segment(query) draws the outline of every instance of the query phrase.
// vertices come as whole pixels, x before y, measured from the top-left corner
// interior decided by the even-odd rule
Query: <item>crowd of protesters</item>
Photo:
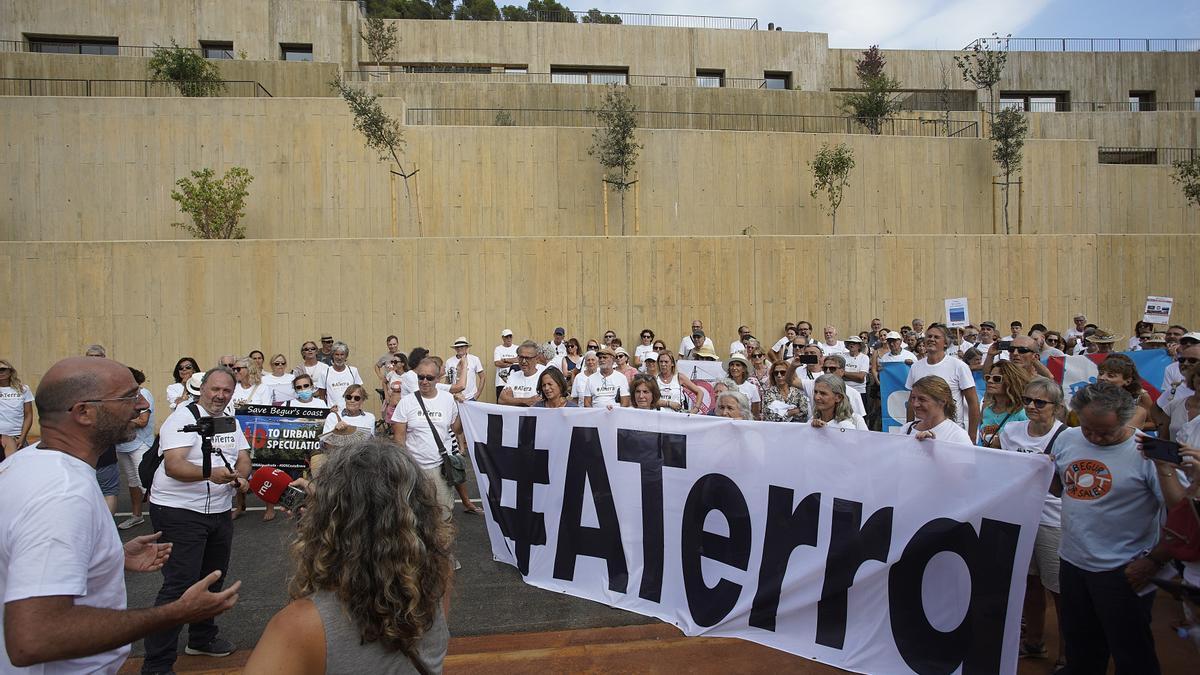
[[[1054,672],[1103,673],[1110,656],[1120,672],[1159,672],[1150,630],[1151,580],[1177,568],[1187,584],[1200,587],[1200,561],[1173,559],[1160,538],[1163,514],[1181,504],[1194,507],[1200,484],[1200,368],[1200,335],[1175,324],[1160,334],[1139,321],[1129,342],[1079,316],[1065,332],[1013,320],[1003,334],[991,320],[957,329],[916,319],[894,331],[875,318],[867,330],[842,337],[835,326],[823,326],[818,338],[810,321],[787,322],[780,334],[761,341],[748,326],[739,326],[736,339],[719,351],[701,321],[693,321],[674,350],[649,327],[627,346],[613,330],[598,339],[571,337],[560,326],[545,343],[531,338],[516,343],[512,330],[502,330],[490,360],[496,401],[502,405],[536,407],[627,407],[665,414],[699,414],[865,431],[881,429],[880,370],[891,362],[908,365],[908,421],[898,431],[914,438],[1049,455],[1057,469],[1051,492],[1046,495],[1026,592],[1021,657],[1048,658],[1044,637],[1048,597],[1063,634]],[[481,399],[488,370],[464,335],[448,346],[453,355],[444,360],[422,346],[402,353],[398,336],[387,336],[386,353],[372,362],[367,381],[351,362],[351,347],[325,333],[319,341],[304,341],[294,361],[282,352],[266,358],[263,351],[219,356],[214,367],[233,376],[226,413],[244,404],[328,408],[324,432],[386,436],[405,446],[416,465],[437,487],[437,502],[452,513],[454,487],[466,513],[477,513],[464,485],[448,486],[438,471],[445,457],[465,447],[456,402]],[[134,504],[133,514],[117,525],[125,530],[143,524],[137,466],[154,441],[155,415],[171,415],[201,398],[206,372],[191,355],[178,358],[158,406],[137,369],[130,369],[148,406],[138,414],[134,438],[115,445],[98,460],[95,476],[112,511],[123,475]],[[33,422],[32,395],[11,362],[0,360],[0,442],[7,458],[26,445]],[[1068,400],[1043,363],[1049,357],[1100,353],[1097,379]],[[1163,349],[1171,358],[1156,401],[1147,394],[1132,358],[1113,352]],[[1178,441],[1180,462],[1146,458],[1141,446],[1147,437]],[[368,412],[369,389],[376,390],[381,415]],[[104,347],[92,344],[86,355],[105,357]],[[974,372],[982,373],[986,390],[977,393]],[[1197,623],[1189,609],[1183,623]]]

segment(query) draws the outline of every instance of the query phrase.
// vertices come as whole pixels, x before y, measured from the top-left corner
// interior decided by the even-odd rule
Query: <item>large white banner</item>
[[[868,673],[1016,673],[1020,616],[1027,568],[1052,468],[1045,456],[997,451],[878,433],[626,409],[530,409],[469,402],[460,408],[481,491],[494,558],[517,567],[527,583],[663,619],[688,634],[738,637],[851,670]]]

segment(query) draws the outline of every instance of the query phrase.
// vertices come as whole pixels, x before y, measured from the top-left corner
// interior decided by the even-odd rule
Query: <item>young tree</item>
[[[843,101],[843,108],[846,113],[863,125],[873,134],[880,135],[884,120],[896,114],[901,109],[901,102],[895,94],[900,87],[900,82],[885,73],[886,60],[877,45],[873,45],[862,53],[864,58],[856,60],[856,71],[862,91],[846,95]]]
[[[1004,174],[1004,211],[1005,233],[1010,234],[1008,213],[1009,197],[1012,175],[1021,171],[1023,145],[1028,131],[1028,121],[1023,112],[1013,108],[1005,108],[996,115],[991,131],[991,136],[993,143],[993,158]]]
[[[573,12],[567,7],[553,0],[529,0],[525,9],[518,6],[507,5],[502,8],[501,12],[505,20],[512,21],[568,22],[576,24],[576,18]]]
[[[1182,186],[1187,203],[1200,207],[1200,157],[1194,157],[1188,160],[1178,160],[1173,163],[1174,170],[1171,179]]]
[[[621,24],[623,22],[620,16],[613,14],[606,14],[595,8],[587,11],[586,15],[582,19],[582,23],[603,24]]]
[[[339,79],[330,83],[348,104],[354,117],[354,128],[363,134],[367,147],[377,152],[381,161],[390,161],[395,163],[396,169],[391,172],[404,180],[406,201],[412,206],[411,194],[409,180],[417,172],[405,173],[401,157],[406,142],[399,122],[386,113],[378,101],[378,96],[365,91],[353,88],[343,81]],[[419,228],[420,224],[420,214],[418,210],[416,216]]]
[[[810,195],[815,199],[823,192],[828,200],[828,209],[832,216],[833,223],[831,233],[836,235],[836,213],[842,202],[845,188],[849,185],[849,178],[855,164],[852,150],[843,142],[831,148],[828,144],[823,144],[814,159],[807,164],[813,175],[814,180]]]
[[[397,31],[399,27],[394,23],[377,17],[367,18],[362,33],[362,39],[366,44],[369,52],[377,67],[394,51],[398,43]]]
[[[246,168],[234,166],[222,178],[214,180],[214,171],[208,168],[191,172],[191,178],[182,178],[176,181],[177,189],[171,192],[171,198],[178,203],[181,211],[191,216],[192,223],[177,222],[171,224],[191,233],[197,239],[241,239],[245,237],[245,227],[239,223],[244,214],[245,200],[248,195],[246,186],[254,179]]]
[[[611,84],[607,86],[602,106],[590,109],[597,115],[602,126],[593,130],[593,142],[588,151],[589,155],[597,157],[605,172],[604,182],[614,187],[621,195],[622,226],[624,231],[625,192],[635,183],[629,181],[635,166],[639,151],[643,146],[635,141],[636,107],[629,98],[626,88]]]
[[[998,111],[998,100],[993,87],[1000,81],[1007,59],[1010,34],[1000,39],[997,33],[993,33],[991,40],[978,40],[972,45],[971,52],[965,55],[954,57],[955,64],[960,69],[964,81],[970,83],[978,89],[988,89],[991,103],[991,112],[994,118]],[[993,52],[990,45],[994,41],[1003,47]]]
[[[197,52],[180,46],[172,39],[171,47],[156,47],[147,66],[151,80],[169,82],[173,84],[184,97],[201,97],[217,95],[225,91],[225,83],[215,63],[205,58]]]

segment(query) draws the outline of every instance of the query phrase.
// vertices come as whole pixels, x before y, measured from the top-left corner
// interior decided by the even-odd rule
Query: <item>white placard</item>
[[[1148,296],[1146,302],[1143,321],[1153,324],[1169,324],[1170,320],[1170,316],[1173,306],[1173,298],[1161,296]]]
[[[964,297],[960,298],[951,298],[945,300],[945,305],[946,325],[951,328],[961,328],[966,327],[969,323],[968,299]]]
[[[724,362],[720,361],[680,360],[677,365],[677,372],[681,373],[694,380],[702,380],[711,381],[727,377]]]
[[[1025,578],[1053,465],[1045,457],[880,433],[629,409],[527,409],[471,402],[459,407],[481,492],[493,558],[517,567],[527,583],[662,619],[687,634],[737,637],[862,673],[978,672],[1015,674]]]

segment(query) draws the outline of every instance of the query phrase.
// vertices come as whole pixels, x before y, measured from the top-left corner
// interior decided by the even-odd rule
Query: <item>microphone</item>
[[[290,511],[295,511],[304,504],[307,494],[301,489],[291,485],[292,480],[288,474],[277,468],[264,466],[256,470],[249,479],[250,491],[263,501],[269,504],[277,504]]]

